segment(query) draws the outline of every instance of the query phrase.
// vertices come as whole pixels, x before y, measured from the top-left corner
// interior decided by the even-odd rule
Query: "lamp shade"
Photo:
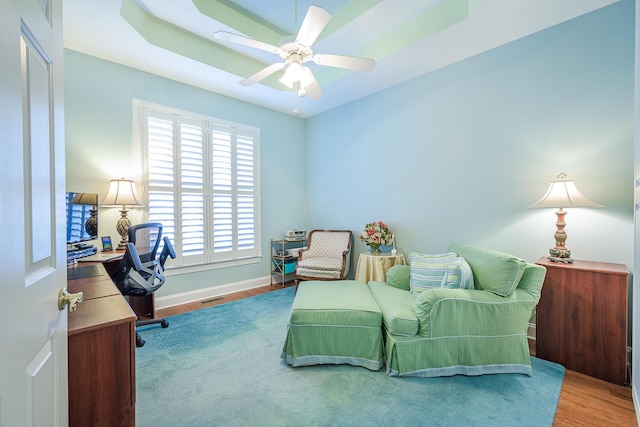
[[[559,180],[551,182],[545,194],[536,202],[528,206],[530,208],[557,208],[580,207],[603,207],[603,205],[592,201],[579,192],[573,180],[566,180],[567,175],[562,173],[558,176]]]
[[[74,204],[90,205],[94,205],[94,206],[98,204],[98,196],[97,194],[87,193],[77,193],[72,199],[69,203]]]
[[[112,206],[145,206],[140,200],[137,194],[134,181],[128,179],[122,178],[120,179],[114,179],[110,181],[110,186],[107,194],[102,203],[102,205],[107,207]]]

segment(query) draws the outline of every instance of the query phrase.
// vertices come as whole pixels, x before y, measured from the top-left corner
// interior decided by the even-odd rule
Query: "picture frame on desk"
[[[102,240],[103,252],[109,252],[113,251],[113,247],[111,237],[109,236],[102,236],[101,239]]]

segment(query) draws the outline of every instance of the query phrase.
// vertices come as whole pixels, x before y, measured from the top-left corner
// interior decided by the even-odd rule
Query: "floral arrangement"
[[[387,245],[392,243],[393,234],[387,225],[381,221],[366,224],[364,229],[360,236],[360,240],[365,243],[373,249],[377,249],[381,245]]]

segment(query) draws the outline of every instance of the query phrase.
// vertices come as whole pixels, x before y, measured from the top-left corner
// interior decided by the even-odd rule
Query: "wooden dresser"
[[[68,269],[69,273],[75,268],[84,269],[89,268],[89,277],[68,279],[67,284],[69,293],[84,292],[84,301],[77,305],[77,311],[69,312],[68,323],[69,426],[135,426],[135,324],[136,316],[107,273],[101,262],[79,264]]]
[[[559,363],[569,369],[611,382],[624,385],[627,380],[627,301],[628,273],[625,265],[586,261],[578,261],[568,264],[550,262],[545,258],[540,258],[536,263],[546,267],[547,271],[536,313],[536,357]]]

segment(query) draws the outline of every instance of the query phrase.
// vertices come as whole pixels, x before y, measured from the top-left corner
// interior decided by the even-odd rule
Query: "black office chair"
[[[162,286],[165,282],[164,267],[167,258],[176,258],[176,254],[168,236],[162,239],[162,223],[153,222],[130,226],[128,230],[128,241],[123,259],[120,263],[116,281],[118,287],[122,294],[129,297],[142,297],[150,295]],[[139,326],[160,323],[163,328],[170,326],[165,319],[138,319],[135,326]],[[145,342],[136,331],[136,347],[142,347]],[[164,244],[159,257],[156,257],[161,240]]]

